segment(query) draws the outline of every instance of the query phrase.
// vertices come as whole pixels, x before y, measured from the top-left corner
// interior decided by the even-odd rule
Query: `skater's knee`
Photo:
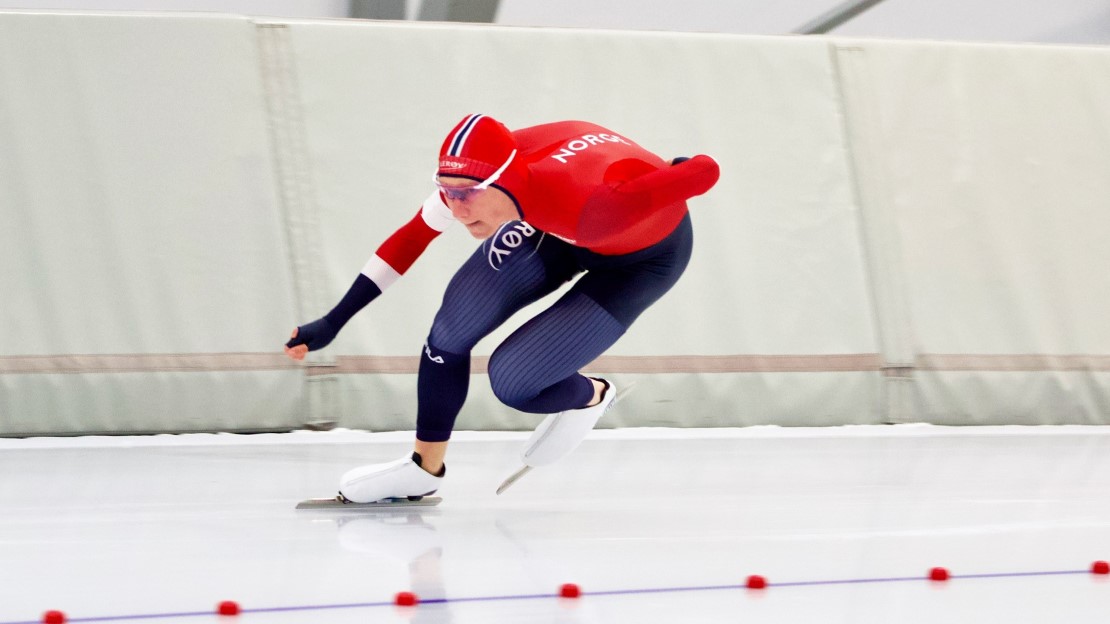
[[[518,411],[531,412],[530,405],[532,397],[520,392],[511,390],[502,385],[493,385],[493,391],[498,400],[507,406]]]
[[[521,376],[519,368],[508,364],[496,352],[489,360],[488,371],[492,391],[499,401],[508,406],[521,411],[529,411],[529,406],[536,396],[538,389]]]
[[[427,344],[454,353],[469,353],[482,336],[474,336],[468,331],[464,324],[458,322],[452,317],[437,318],[430,331],[427,340]]]
[[[491,367],[490,374],[491,389],[498,400],[507,406],[522,411],[527,411],[525,408],[535,396],[520,384],[518,380],[506,375],[496,375]]]

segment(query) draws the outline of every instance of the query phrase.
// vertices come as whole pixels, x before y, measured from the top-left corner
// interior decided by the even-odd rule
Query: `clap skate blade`
[[[350,501],[340,494],[332,498],[320,498],[304,500],[297,504],[296,509],[330,509],[349,510],[380,509],[421,506],[435,506],[442,502],[442,498],[437,496],[417,496],[390,498],[368,503],[356,503]]]
[[[501,494],[518,480],[531,470],[533,466],[525,465],[524,466],[508,478],[497,488],[496,492],[497,496]]]

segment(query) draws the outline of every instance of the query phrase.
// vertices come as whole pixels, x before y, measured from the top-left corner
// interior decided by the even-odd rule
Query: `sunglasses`
[[[518,151],[514,149],[510,154],[507,160],[488,178],[474,185],[460,187],[458,186],[445,186],[439,181],[439,172],[433,173],[433,182],[438,189],[447,199],[465,201],[474,195],[488,188],[495,182],[496,182],[512,161]]]

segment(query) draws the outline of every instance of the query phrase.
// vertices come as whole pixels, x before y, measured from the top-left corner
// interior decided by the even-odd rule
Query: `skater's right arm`
[[[383,243],[369,260],[339,303],[323,317],[294,329],[291,338],[285,345],[285,353],[294,360],[302,360],[309,351],[319,350],[329,345],[345,324],[358,312],[377,297],[397,279],[406,272],[431,242],[455,220],[437,191],[425,202],[414,218],[397,230]]]

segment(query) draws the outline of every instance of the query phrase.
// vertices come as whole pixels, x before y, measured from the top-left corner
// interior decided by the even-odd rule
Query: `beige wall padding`
[[[294,326],[321,316],[340,297],[379,243],[413,214],[430,190],[429,179],[443,134],[467,112],[487,112],[513,127],[577,117],[607,125],[665,156],[711,153],[722,165],[721,183],[709,194],[691,201],[697,247],[687,275],[592,370],[633,388],[607,426],[835,425],[911,421],[976,424],[1110,422],[1110,328],[1099,321],[1110,306],[1110,282],[1097,273],[1110,259],[1099,237],[1110,228],[1110,53],[1102,49],[999,46],[344,21],[261,21],[239,16],[42,13],[0,13],[0,287],[7,301],[0,309],[0,435],[262,430],[334,425],[380,430],[413,428],[416,359],[447,279],[477,244],[460,228],[446,231],[411,270],[305,367],[284,360],[279,347]],[[481,373],[484,358],[534,307],[479,344],[469,403],[458,421],[463,429],[531,429],[537,420],[499,405]]]

